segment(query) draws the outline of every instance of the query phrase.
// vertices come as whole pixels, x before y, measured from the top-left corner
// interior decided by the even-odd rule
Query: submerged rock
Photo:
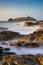
[[[9,51],[11,49],[9,48],[5,48],[4,51]]]

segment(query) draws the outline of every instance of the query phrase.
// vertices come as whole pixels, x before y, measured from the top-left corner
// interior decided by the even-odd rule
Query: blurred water
[[[34,54],[32,55],[39,54],[43,54],[43,47],[41,48],[42,47],[36,48],[31,48],[21,47],[17,47],[4,45],[0,45],[1,47],[6,48],[6,47],[11,49],[9,50],[11,51],[6,51],[7,52],[13,52],[17,54],[17,55],[26,54]],[[5,52],[5,51],[4,51],[4,52]]]
[[[8,30],[16,32],[20,32],[18,33],[26,35],[31,33],[37,29],[39,29],[40,26],[39,25],[35,26],[24,27],[23,24],[23,22],[17,22],[19,23],[16,22],[14,23],[0,23],[0,27],[4,27],[8,28]]]
[[[9,29],[8,30],[16,32],[20,32],[18,33],[26,35],[31,33],[36,30],[40,28],[40,26],[39,25],[35,26],[24,27],[23,24],[23,22],[17,22],[19,23],[16,22],[14,23],[0,23],[0,27],[4,27]],[[4,48],[7,48],[5,47],[10,48],[10,52],[15,52],[17,54],[43,54],[43,47],[37,48],[27,48],[23,47],[19,48],[21,47],[17,48],[13,46],[4,45],[0,45],[1,46]],[[0,43],[1,43],[1,42],[0,41]]]

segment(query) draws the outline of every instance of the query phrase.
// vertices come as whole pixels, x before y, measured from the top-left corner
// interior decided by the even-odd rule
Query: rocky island
[[[16,19],[9,18],[8,21],[16,21],[14,22],[19,21],[17,22],[22,21],[20,22],[25,21],[38,21],[34,18],[29,16],[25,17],[23,17],[15,18]]]

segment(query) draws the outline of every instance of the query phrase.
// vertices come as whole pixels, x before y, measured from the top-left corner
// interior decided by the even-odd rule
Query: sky
[[[0,20],[8,20],[10,18],[14,18],[12,19],[19,17],[29,16],[33,17],[38,20],[39,20],[43,19],[43,0],[0,0]]]

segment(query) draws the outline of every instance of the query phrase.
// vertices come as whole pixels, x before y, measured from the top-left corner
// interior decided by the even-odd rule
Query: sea
[[[7,31],[19,32],[18,33],[22,35],[27,35],[32,33],[38,29],[41,29],[40,25],[28,26],[24,26],[24,22],[26,21],[18,21],[20,22],[15,22],[9,23],[11,22],[6,23],[2,22],[4,23],[0,23],[0,29],[2,27],[3,28],[7,28],[5,29],[1,29],[0,32],[8,30]],[[3,51],[6,52],[13,52],[17,54],[17,55],[26,54],[34,54],[32,55],[39,54],[43,54],[43,45],[42,47],[34,48],[21,47],[18,47],[6,45],[2,45],[1,43],[6,42],[6,43],[10,42],[14,42],[18,40],[10,40],[8,41],[2,41],[0,42],[0,46],[4,48],[5,49],[6,48],[10,48],[10,50],[8,51]]]

